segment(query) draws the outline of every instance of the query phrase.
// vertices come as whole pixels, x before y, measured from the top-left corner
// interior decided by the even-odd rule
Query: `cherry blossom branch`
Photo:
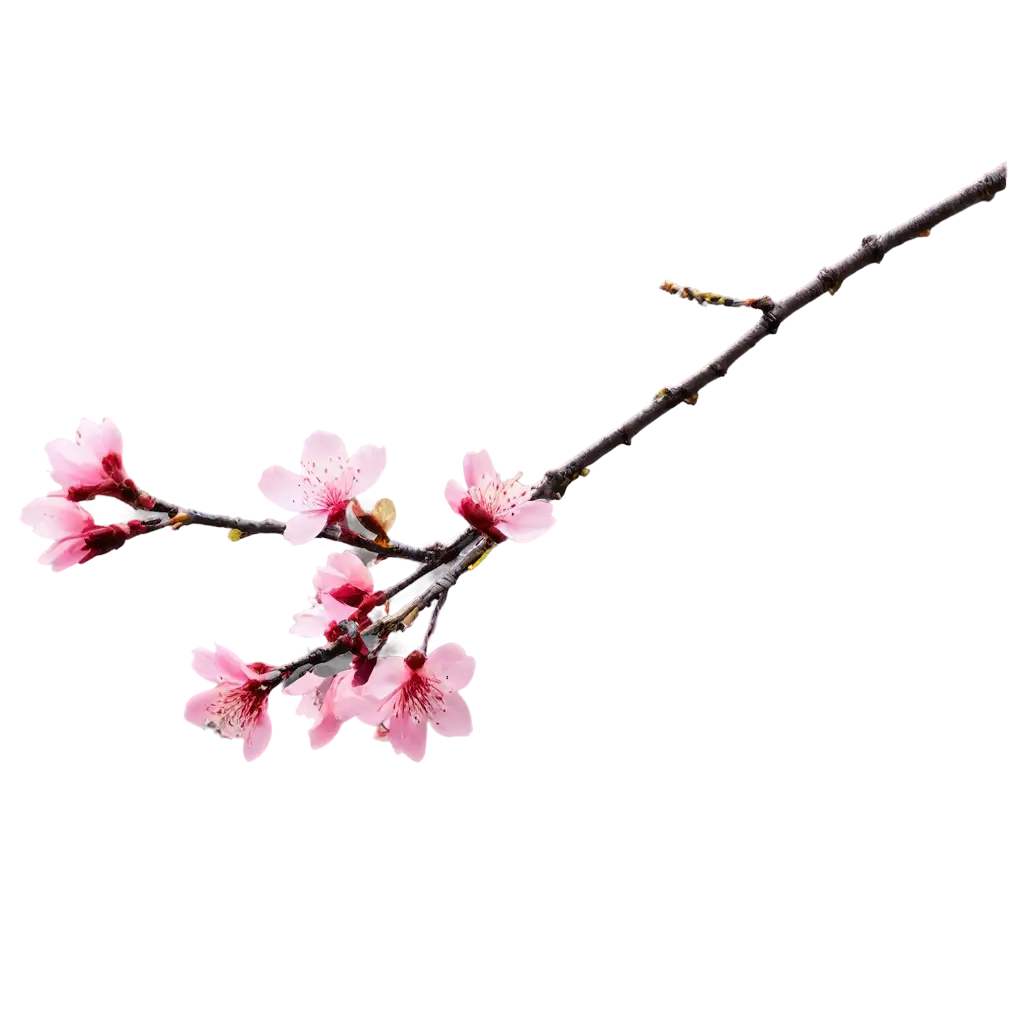
[[[475,537],[475,530],[466,530],[449,544],[435,544],[426,548],[413,547],[389,538],[386,542],[362,535],[334,523],[324,528],[317,536],[372,552],[381,558],[390,557],[426,563],[435,567],[446,562],[465,547]],[[273,519],[256,520],[206,513],[159,499],[152,498],[152,509],[179,519],[174,525],[175,529],[190,525],[214,527],[234,532],[233,540],[240,540],[251,535],[264,534],[284,534],[287,524]]]
[[[630,446],[634,437],[652,422],[683,403],[695,405],[698,395],[714,380],[726,377],[730,368],[766,336],[775,334],[788,316],[826,294],[830,295],[852,274],[869,263],[879,262],[892,250],[929,233],[933,227],[974,203],[991,198],[1009,182],[1007,167],[1001,166],[882,234],[866,234],[853,252],[818,272],[813,277],[779,301],[766,296],[748,302],[748,307],[760,312],[759,320],[722,350],[718,356],[679,383],[665,386],[636,413],[544,476],[530,493],[530,501],[562,498],[572,483],[582,478],[593,464],[616,447]],[[381,620],[361,635],[380,638],[372,652],[375,656],[390,636],[410,627],[427,604],[440,600],[490,553],[496,542],[469,526],[445,547],[450,555],[459,554],[458,560],[419,596]],[[437,563],[420,566],[385,592],[390,598],[424,577]],[[318,649],[331,652],[320,658],[315,650],[303,656],[326,660],[351,646],[347,638]],[[659,286],[659,294],[676,295],[689,290],[675,282],[668,281]],[[295,662],[282,669],[285,676]]]
[[[965,208],[995,195],[1008,181],[1007,167],[1001,166],[879,236],[867,234],[853,253],[820,271],[813,278],[780,301],[768,296],[739,299],[694,289],[678,281],[664,281],[656,291],[694,305],[709,303],[724,309],[739,309],[761,313],[758,321],[705,366],[680,383],[663,387],[640,411],[541,478],[528,500],[560,500],[571,484],[586,475],[587,469],[613,448],[630,445],[634,436],[659,417],[683,403],[695,404],[699,393],[717,378],[725,378],[731,366],[766,336],[775,334],[787,316],[825,294],[831,294],[851,274],[869,262],[878,262],[891,250],[917,237],[934,238],[933,227]],[[344,526],[330,524],[317,535],[317,540],[359,548],[384,557],[402,557],[422,564],[383,592],[386,599],[392,598],[465,551],[481,534],[472,524],[449,541],[422,548],[392,540],[385,541],[362,537]],[[194,510],[183,511],[166,501],[145,496],[143,508],[163,512],[183,525],[215,527],[252,535],[283,536],[287,524],[271,519],[245,519]],[[124,498],[139,497],[132,480]]]
[[[308,736],[314,750],[331,741],[345,721],[355,718],[376,727],[375,737],[388,740],[395,751],[420,761],[425,751],[427,723],[443,736],[467,736],[472,728],[469,710],[459,691],[471,681],[476,663],[458,644],[445,643],[428,655],[427,648],[452,587],[504,541],[526,542],[544,535],[554,523],[551,501],[562,498],[568,486],[599,460],[679,404],[695,404],[700,391],[793,314],[828,291],[834,296],[844,280],[910,239],[927,236],[935,225],[1006,188],[1005,163],[979,181],[881,236],[866,236],[857,251],[819,272],[815,279],[776,304],[769,296],[743,300],[664,283],[662,289],[700,303],[759,309],[761,319],[711,363],[674,387],[662,388],[645,408],[530,487],[521,481],[521,473],[503,479],[485,451],[468,452],[463,461],[464,486],[451,479],[443,491],[447,503],[470,527],[450,543],[418,548],[392,541],[388,535],[396,517],[393,503],[383,497],[366,513],[356,499],[376,482],[385,466],[385,449],[366,444],[350,455],[340,436],[317,430],[305,440],[298,474],[279,465],[266,469],[258,485],[265,497],[294,514],[288,523],[207,514],[154,498],[136,485],[123,466],[121,434],[110,420],[81,422],[74,441],[60,439],[47,445],[52,477],[62,491],[32,500],[21,513],[23,521],[52,542],[39,561],[59,571],[122,547],[129,539],[160,529],[197,525],[227,529],[232,540],[260,533],[282,534],[295,545],[320,537],[372,552],[378,561],[392,556],[420,563],[409,575],[386,589],[376,589],[366,559],[349,550],[332,552],[312,579],[316,593],[308,608],[293,615],[292,634],[320,638],[320,646],[285,664],[247,663],[225,647],[193,650],[193,669],[213,685],[186,704],[185,719],[229,738],[241,738],[246,759],[260,756],[271,737],[267,696],[278,686],[300,701],[298,711],[315,719]],[[115,497],[133,507],[164,517],[98,526],[82,503],[101,495]],[[405,631],[432,605],[430,620],[419,646],[406,656],[379,656],[394,634]],[[433,573],[434,577],[417,596],[392,613],[390,599]]]

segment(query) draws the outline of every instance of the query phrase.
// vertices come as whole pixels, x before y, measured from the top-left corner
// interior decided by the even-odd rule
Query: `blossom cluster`
[[[387,524],[365,514],[356,498],[377,483],[386,465],[385,448],[365,444],[350,455],[340,436],[317,430],[304,442],[298,473],[277,465],[265,470],[257,486],[266,498],[293,515],[277,531],[297,546],[321,536],[344,541],[363,536],[352,528],[369,524],[379,547],[335,551],[316,569],[310,606],[294,615],[290,633],[320,640],[322,645],[303,658],[279,666],[245,661],[223,646],[193,651],[193,669],[212,686],[186,702],[185,720],[230,739],[241,739],[246,761],[262,755],[272,737],[268,698],[275,688],[297,699],[296,713],[312,719],[308,740],[313,750],[328,744],[351,719],[371,726],[375,737],[389,742],[394,751],[419,762],[425,754],[428,725],[441,736],[466,736],[472,731],[471,713],[460,691],[471,681],[476,663],[459,644],[447,643],[427,652],[439,605],[419,648],[404,656],[381,653],[390,638],[386,630],[375,636],[391,595],[408,584],[376,590],[370,566],[388,557]],[[82,420],[74,440],[59,439],[46,446],[57,491],[29,502],[21,519],[51,543],[38,560],[57,572],[119,548],[131,537],[193,522],[223,526],[226,517],[209,517],[154,498],[136,486],[124,469],[122,436],[111,420]],[[486,451],[470,452],[463,459],[464,485],[450,479],[443,496],[485,546],[509,540],[523,542],[542,536],[554,523],[550,503],[535,499],[519,473],[502,479]],[[81,504],[101,496],[116,498],[147,515],[118,524],[98,525]],[[245,535],[234,528],[232,540]]]

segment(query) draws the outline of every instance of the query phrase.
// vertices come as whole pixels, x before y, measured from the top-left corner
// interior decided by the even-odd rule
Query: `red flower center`
[[[435,680],[414,671],[400,688],[394,702],[394,712],[396,716],[409,716],[416,724],[437,718],[444,705],[443,693]]]
[[[353,607],[358,607],[361,603],[367,592],[350,583],[346,583],[329,591],[330,596],[342,604]]]
[[[344,525],[345,521],[345,514],[348,510],[349,503],[345,500],[340,502],[332,502],[328,508],[327,523],[330,526]]]
[[[505,540],[504,535],[496,528],[493,514],[469,496],[462,499],[460,506],[461,514],[472,527],[491,539],[497,542]]]
[[[210,709],[211,716],[216,724],[218,732],[233,739],[237,739],[247,734],[258,721],[269,693],[258,680],[252,679],[247,683],[234,687],[223,694]],[[269,671],[270,666],[264,666],[262,671]],[[253,665],[254,672],[258,666]]]

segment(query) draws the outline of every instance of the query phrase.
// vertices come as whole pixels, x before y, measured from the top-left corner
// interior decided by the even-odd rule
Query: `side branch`
[[[363,536],[339,525],[329,525],[317,537],[330,540],[372,552],[381,558],[390,557],[438,565],[449,560],[469,543],[476,534],[472,529],[466,531],[449,544],[435,544],[425,548],[414,547],[392,540],[383,541]],[[255,534],[284,534],[286,523],[274,519],[254,520],[238,517],[210,514],[154,498],[153,509],[178,519],[175,528],[190,525],[208,526],[237,532],[236,540]]]

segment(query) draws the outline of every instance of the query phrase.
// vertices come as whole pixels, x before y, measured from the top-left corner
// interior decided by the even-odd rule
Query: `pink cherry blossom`
[[[313,581],[319,599],[330,609],[339,612],[338,617],[347,617],[355,611],[367,596],[373,592],[373,580],[370,571],[360,558],[351,551],[345,550],[328,555],[326,566],[319,567]]]
[[[555,523],[550,503],[542,500],[530,500],[530,487],[519,483],[522,473],[505,480],[500,479],[487,452],[483,451],[466,453],[463,463],[466,488],[451,479],[445,488],[445,497],[452,509],[463,516],[471,526],[495,541],[509,539],[519,542],[530,541],[543,535]]]
[[[192,724],[212,729],[225,739],[242,738],[244,759],[251,761],[264,752],[271,738],[271,724],[267,704],[271,687],[266,682],[276,671],[275,667],[260,663],[245,664],[236,654],[216,644],[215,650],[197,649],[193,651],[193,668],[203,678],[218,685],[192,697],[186,704],[185,719]]]
[[[359,607],[359,602],[372,592],[376,585],[373,570],[352,551],[329,551],[319,556],[319,560],[313,567],[313,585],[317,598],[324,594],[328,594],[336,600],[355,608]]]
[[[55,495],[35,499],[22,510],[21,521],[31,526],[36,534],[54,541],[38,559],[41,564],[50,565],[54,571],[59,571],[119,548],[130,538],[147,531],[145,525],[136,519],[123,524],[97,526],[89,513],[78,504]]]
[[[110,419],[104,419],[98,424],[82,418],[74,440],[57,439],[44,446],[51,463],[51,476],[63,490],[54,493],[73,501],[89,500],[99,495],[112,496],[142,508],[152,508],[155,500],[138,489],[132,480],[127,477],[123,463],[123,445],[120,431]]]
[[[265,470],[259,482],[259,488],[267,498],[284,509],[297,513],[287,524],[285,535],[293,544],[303,544],[317,536],[326,526],[344,522],[346,509],[350,500],[376,483],[385,467],[386,453],[384,448],[365,445],[349,456],[341,438],[331,433],[316,431],[306,440],[301,457],[301,475],[277,465]]]
[[[440,734],[446,736],[463,736],[471,734],[472,726],[469,708],[459,692],[471,681],[476,661],[467,655],[461,646],[450,642],[438,648],[426,658],[421,651],[415,651],[404,659],[395,657],[379,658],[372,674],[363,688],[363,694],[376,702],[373,711],[360,715],[361,720],[384,727],[395,752],[420,762],[425,754],[428,722]]]
[[[343,723],[374,708],[375,704],[360,693],[360,688],[352,687],[356,672],[350,670],[328,677],[321,677],[310,671],[286,686],[285,693],[300,696],[297,713],[314,718],[315,722],[309,731],[311,749],[318,749],[331,741],[337,734]]]

